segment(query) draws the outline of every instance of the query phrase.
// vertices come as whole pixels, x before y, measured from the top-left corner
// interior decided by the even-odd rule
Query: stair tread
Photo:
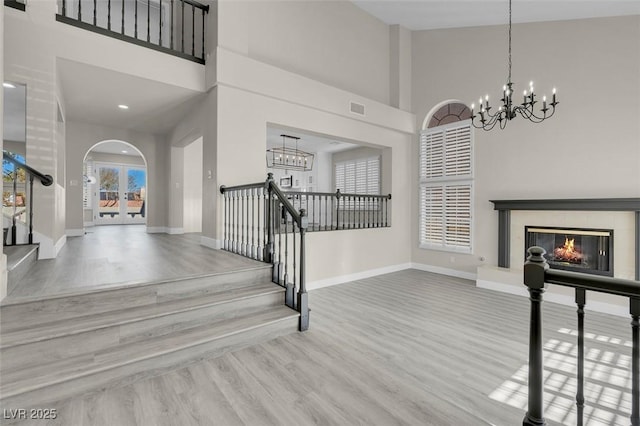
[[[85,354],[22,370],[15,370],[2,372],[3,381],[0,385],[0,394],[3,399],[22,393],[122,366],[207,343],[265,325],[298,317],[299,313],[285,306],[277,306],[268,308],[250,315],[214,322],[167,335],[159,336],[142,341],[122,344],[115,347],[100,350],[92,354]]]
[[[77,334],[112,326],[120,325],[202,308],[219,304],[227,303],[235,300],[256,297],[271,293],[283,292],[285,290],[280,286],[271,282],[264,282],[259,284],[209,294],[209,295],[190,298],[177,299],[168,301],[115,311],[65,319],[26,328],[3,330],[0,336],[0,348],[5,348],[23,344],[46,340],[62,336]]]

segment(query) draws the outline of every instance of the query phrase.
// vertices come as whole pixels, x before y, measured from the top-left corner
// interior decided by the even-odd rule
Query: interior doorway
[[[147,224],[148,194],[147,163],[140,151],[130,144],[122,141],[111,140],[101,142],[93,146],[87,153],[84,160],[84,194],[83,201],[85,226],[101,225]]]

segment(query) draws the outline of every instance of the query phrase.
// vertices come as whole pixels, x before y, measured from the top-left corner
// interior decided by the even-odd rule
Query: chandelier
[[[547,103],[547,97],[543,95],[542,102],[542,107],[533,108],[540,103],[534,91],[533,80],[529,84],[529,90],[524,90],[523,97],[523,102],[519,104],[515,103],[513,97],[513,84],[511,80],[512,60],[511,38],[512,30],[512,0],[509,0],[508,50],[508,77],[506,85],[503,86],[503,94],[500,100],[501,104],[495,112],[490,111],[494,108],[490,104],[488,95],[479,98],[479,111],[474,114],[475,104],[471,104],[472,125],[477,128],[481,128],[487,131],[491,130],[497,124],[501,129],[505,128],[508,121],[514,119],[518,114],[536,124],[554,115],[556,105],[559,103],[556,99],[556,89],[553,87],[551,102]]]
[[[298,149],[298,145],[299,137],[281,134],[282,140],[282,146],[271,148],[266,150],[267,167],[269,168],[294,170],[301,171],[311,171],[313,166],[314,154]],[[292,146],[287,146],[287,140],[291,141]]]

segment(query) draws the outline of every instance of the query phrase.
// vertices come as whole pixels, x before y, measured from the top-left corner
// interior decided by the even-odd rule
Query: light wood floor
[[[30,270],[5,302],[14,301],[27,297],[44,296],[77,292],[113,286],[129,285],[157,280],[229,271],[263,264],[219,250],[210,249],[200,244],[200,234],[167,235],[162,233],[154,234],[147,233],[144,225],[124,225],[122,226],[98,226],[87,229],[87,233],[80,237],[70,237],[56,259],[39,260],[34,268]]]
[[[454,426],[481,425],[512,426],[521,424],[526,404],[526,377],[529,305],[527,299],[476,288],[472,282],[415,270],[408,270],[310,292],[311,329],[185,367],[157,377],[79,397],[46,408],[57,408],[59,417],[54,421],[24,421],[18,425],[122,425],[257,425],[431,425]],[[627,425],[630,408],[630,320],[601,314],[587,313],[587,425]],[[547,417],[549,425],[575,425],[572,408],[575,389],[575,308],[544,303]]]

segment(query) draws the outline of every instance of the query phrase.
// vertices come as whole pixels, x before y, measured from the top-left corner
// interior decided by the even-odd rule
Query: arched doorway
[[[83,196],[83,206],[85,214],[85,221],[97,225],[146,224],[148,184],[146,159],[136,147],[129,143],[117,140],[107,140],[98,143],[91,147],[85,155],[83,162],[84,177]]]

